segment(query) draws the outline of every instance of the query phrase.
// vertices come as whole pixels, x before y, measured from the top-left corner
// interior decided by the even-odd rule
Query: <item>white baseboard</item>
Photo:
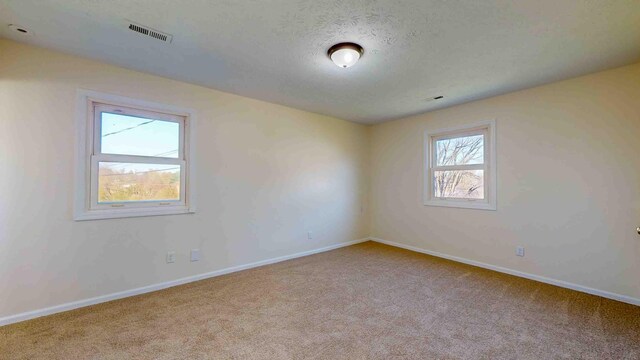
[[[76,301],[41,309],[21,313],[0,318],[0,326],[6,325],[44,316],[88,306],[128,297],[160,290],[196,281],[223,275],[283,261],[328,251],[364,242],[369,240],[369,238],[364,238],[347,242],[336,244],[321,248],[279,257],[259,261],[251,263],[227,268],[156,284],[110,294],[95,297]]]
[[[39,317],[124,298],[160,290],[175,286],[257,267],[328,251],[343,247],[350,246],[370,240],[388,245],[471,265],[524,278],[607,298],[635,305],[640,307],[640,299],[596,289],[532,274],[441,253],[378,238],[370,237],[333,245],[321,248],[251,263],[227,268],[170,281],[124,291],[63,304],[8,316],[0,318],[0,326],[7,325]]]
[[[545,277],[502,267],[484,263],[459,257],[445,254],[395,242],[377,238],[371,237],[370,240],[380,243],[417,252],[462,263],[487,269],[520,277],[561,287],[581,292],[606,298],[638,306],[640,306],[640,299],[624,295],[619,294],[596,289],[564,281]]]

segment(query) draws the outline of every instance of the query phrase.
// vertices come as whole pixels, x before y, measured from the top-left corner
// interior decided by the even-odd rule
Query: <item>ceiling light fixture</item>
[[[361,57],[364,51],[364,50],[360,45],[353,43],[346,42],[333,45],[328,51],[328,55],[334,63],[338,66],[342,68],[347,68],[355,64]]]

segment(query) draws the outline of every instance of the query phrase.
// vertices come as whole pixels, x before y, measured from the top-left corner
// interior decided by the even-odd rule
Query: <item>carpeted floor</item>
[[[202,281],[157,292],[33,320],[0,328],[0,358],[5,359],[640,359],[640,307],[630,305],[370,242]]]

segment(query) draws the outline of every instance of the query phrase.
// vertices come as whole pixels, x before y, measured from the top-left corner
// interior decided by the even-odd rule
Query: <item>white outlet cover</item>
[[[524,257],[525,253],[525,251],[524,247],[517,247],[516,250],[516,254],[517,256]]]
[[[191,252],[191,262],[199,261],[201,258],[201,253],[199,249],[192,249]]]
[[[313,234],[310,230],[308,233],[308,239],[313,239]]]
[[[167,252],[166,261],[168,263],[175,263],[176,257],[175,252]]]

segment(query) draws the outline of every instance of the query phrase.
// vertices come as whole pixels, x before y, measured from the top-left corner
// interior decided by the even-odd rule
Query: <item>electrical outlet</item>
[[[190,261],[193,262],[199,261],[201,258],[201,253],[199,249],[191,249],[191,252]]]
[[[313,239],[313,235],[311,231],[309,231],[308,234],[308,238],[309,240]]]
[[[175,263],[176,259],[176,255],[175,252],[167,252],[166,258],[166,262],[169,263]]]
[[[526,256],[525,255],[525,251],[524,247],[520,246],[519,246],[517,247],[516,248],[516,255],[522,257]]]

